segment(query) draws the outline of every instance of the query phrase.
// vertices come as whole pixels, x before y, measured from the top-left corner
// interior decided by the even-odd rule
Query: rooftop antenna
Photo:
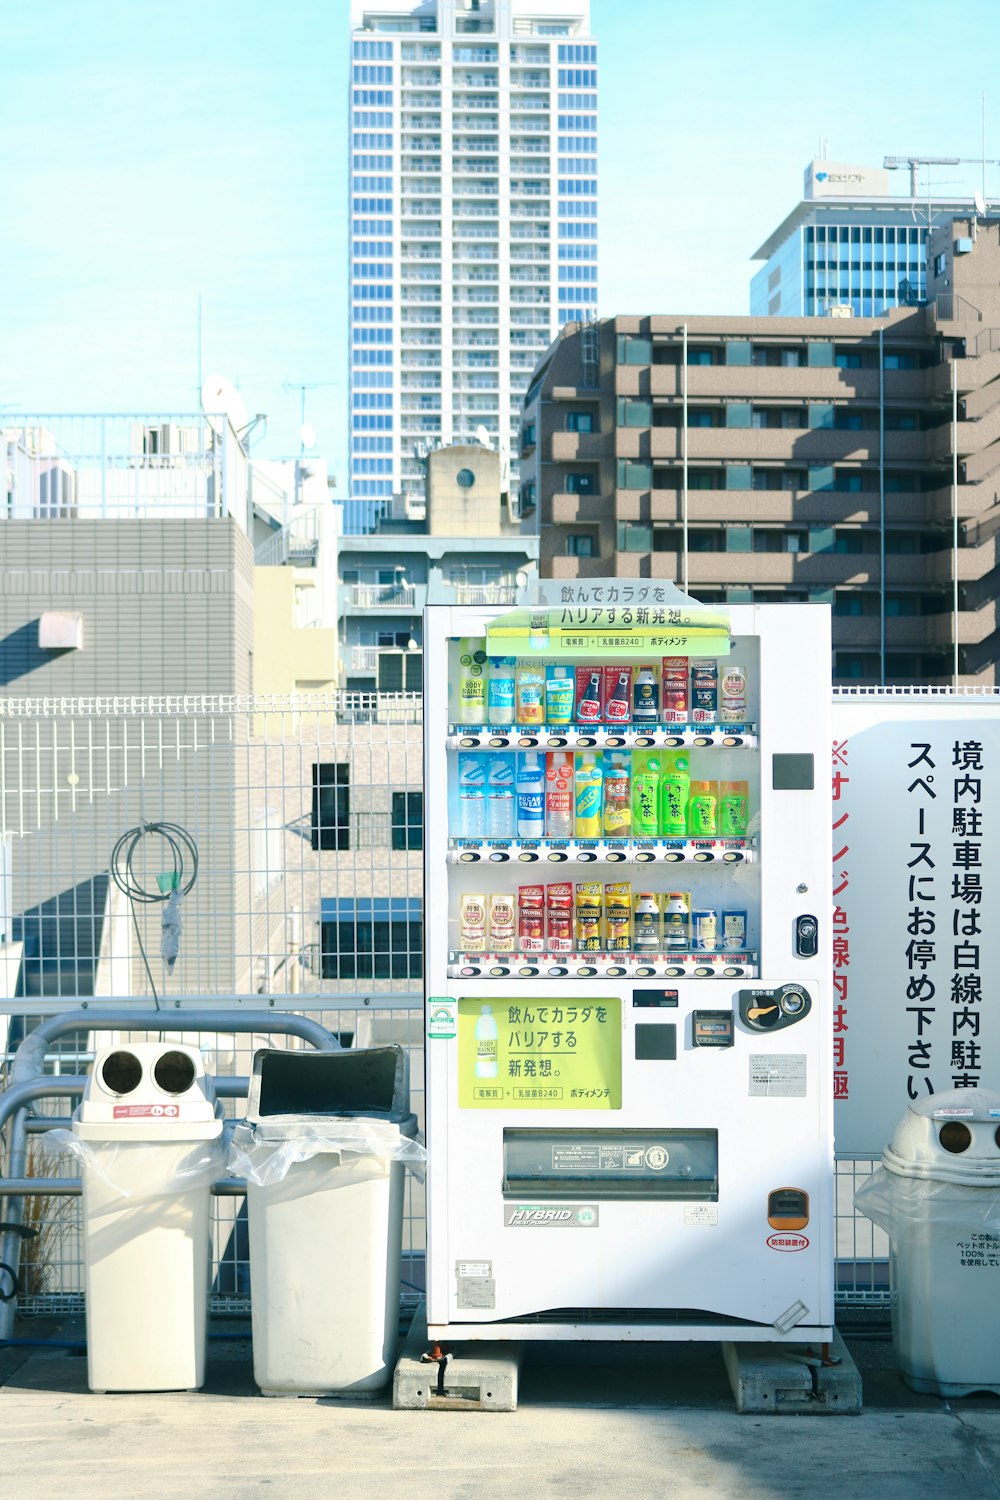
[[[918,197],[918,174],[920,166],[971,164],[981,164],[984,171],[987,164],[997,164],[993,159],[979,158],[961,158],[925,157],[915,156],[885,156],[883,165],[886,170],[894,170],[906,167],[910,169],[910,198]]]

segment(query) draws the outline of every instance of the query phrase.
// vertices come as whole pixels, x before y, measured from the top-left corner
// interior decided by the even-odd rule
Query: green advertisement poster
[[[487,650],[490,655],[584,656],[593,660],[619,658],[623,652],[663,655],[727,656],[731,651],[730,616],[725,609],[677,607],[595,607],[582,605],[540,610],[514,610],[487,624]]]
[[[617,998],[591,1000],[535,999],[458,1000],[459,1106],[465,1108],[613,1110],[621,1108],[621,1003]]]

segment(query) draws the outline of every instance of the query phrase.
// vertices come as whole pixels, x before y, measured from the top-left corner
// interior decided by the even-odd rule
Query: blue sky
[[[0,407],[14,411],[187,411],[197,407],[197,303],[203,299],[203,371],[226,373],[240,385],[250,411],[269,413],[268,432],[256,451],[273,457],[297,449],[299,396],[283,390],[284,381],[333,382],[307,394],[307,415],[335,472],[345,474],[345,165],[348,0],[96,0],[35,0],[4,9],[5,74],[0,103]],[[987,94],[987,153],[1000,157],[1000,85],[995,81],[1000,15],[995,0],[966,0],[953,11],[926,0],[901,6],[857,0],[821,7],[795,0],[698,0],[592,0],[593,29],[601,44],[600,312],[747,312],[751,253],[798,199],[803,168],[825,135],[832,160],[878,165],[885,153],[980,157],[982,95]],[[936,168],[935,184],[950,193],[980,186],[980,167]],[[990,167],[986,194],[1000,200],[1000,168]]]

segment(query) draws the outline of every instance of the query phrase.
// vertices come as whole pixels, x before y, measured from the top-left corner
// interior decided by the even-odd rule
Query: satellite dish
[[[310,448],[315,446],[317,441],[317,436],[314,427],[309,423],[304,423],[300,429],[299,435],[300,441],[305,448]]]
[[[488,449],[491,445],[489,432],[485,425],[480,424],[476,429],[475,435],[478,442],[484,447]]]
[[[982,193],[976,189],[973,195],[973,199],[977,215],[981,216],[985,216],[987,211],[985,200]]]
[[[201,391],[201,405],[212,429],[218,437],[222,435],[223,425],[221,418],[226,417],[233,428],[237,432],[248,424],[248,412],[241,394],[230,380],[220,375],[210,375],[204,381]]]

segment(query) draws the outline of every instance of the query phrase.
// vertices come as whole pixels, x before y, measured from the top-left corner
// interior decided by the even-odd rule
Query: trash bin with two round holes
[[[405,1168],[421,1171],[427,1152],[416,1140],[417,1120],[409,1111],[408,1056],[400,1045],[325,1053],[265,1050],[255,1054],[246,1123],[237,1127],[229,1154],[231,1172],[247,1180],[254,1375],[263,1395],[311,1396],[378,1389],[387,1382],[394,1364],[398,1336],[400,1268]]]
[[[126,1043],[98,1053],[70,1132],[51,1132],[61,1146],[80,1158],[82,1170],[88,1381],[95,1391],[159,1391],[199,1389],[205,1378],[207,1296],[210,1270],[210,1204],[212,1183],[224,1172],[223,1119],[197,1049],[179,1044]]]
[[[856,1193],[855,1206],[889,1234],[892,1327],[896,1355],[903,1378],[916,1391],[951,1397],[985,1391],[1000,1394],[1000,1093],[979,1087],[936,1094],[910,1106],[882,1155],[882,1165]]]

